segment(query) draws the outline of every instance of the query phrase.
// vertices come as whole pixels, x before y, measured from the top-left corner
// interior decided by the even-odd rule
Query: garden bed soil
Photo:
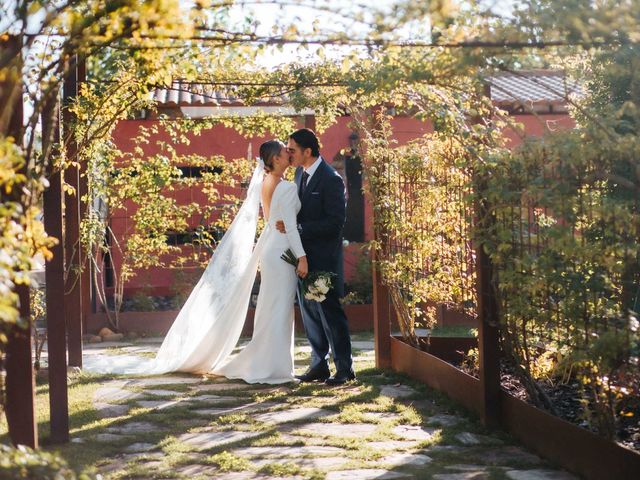
[[[587,420],[587,415],[580,399],[590,401],[593,397],[588,392],[584,392],[578,380],[572,379],[565,383],[538,382],[538,384],[551,401],[559,417],[565,420],[597,434],[597,430]],[[616,442],[626,447],[640,452],[640,399],[636,399],[634,408],[625,410],[633,415],[618,417],[619,423]],[[501,372],[501,387],[512,396],[533,405],[532,401],[523,384],[507,365],[502,365]],[[543,407],[536,405],[539,409]]]
[[[583,405],[581,399],[589,401],[593,398],[588,392],[584,392],[578,380],[572,379],[564,383],[538,382],[539,386],[548,397],[556,410],[558,417],[592,432],[598,434],[597,429],[587,421],[587,414]],[[633,415],[620,416],[616,442],[623,446],[640,452],[640,399],[636,399],[634,408],[625,410]],[[503,390],[513,397],[546,411],[548,410],[534,403],[522,383],[507,362],[501,362],[501,386]],[[463,358],[450,355],[442,357],[433,351],[425,350],[450,363],[456,367],[461,368]],[[477,378],[478,373],[462,368],[465,372]]]

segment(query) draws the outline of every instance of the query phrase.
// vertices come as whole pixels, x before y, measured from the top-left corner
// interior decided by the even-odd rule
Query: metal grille
[[[579,172],[561,162],[552,168],[541,161],[532,163],[526,170],[505,170],[510,178],[499,180],[502,185],[511,185],[510,189],[502,193],[495,204],[497,235],[494,239],[494,257],[503,323],[528,362],[535,362],[536,353],[550,349],[564,356],[585,353],[592,362],[598,363],[598,350],[606,347],[619,365],[625,363],[637,369],[637,345],[633,344],[632,333],[637,324],[632,312],[638,312],[640,290],[639,197],[621,186],[605,179],[600,168],[592,165]]]
[[[410,334],[413,326],[432,327],[435,321],[438,307],[442,306],[465,313],[472,319],[476,317],[475,262],[471,234],[473,215],[470,179],[465,167],[460,164],[460,153],[451,143],[444,140],[433,139],[425,144],[411,146],[384,162],[382,180],[378,179],[378,194],[387,198],[387,204],[380,210],[376,223],[378,227],[377,238],[381,240],[382,261],[387,262],[388,270],[383,273],[383,282],[389,286],[392,299],[401,321],[411,324],[407,330]]]

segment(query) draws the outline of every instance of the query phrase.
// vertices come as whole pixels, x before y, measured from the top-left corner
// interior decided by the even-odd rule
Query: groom
[[[329,385],[340,385],[356,378],[352,366],[351,343],[346,316],[339,300],[343,293],[342,230],[345,220],[345,187],[341,176],[320,156],[318,139],[311,129],[300,129],[290,135],[287,148],[291,164],[296,167],[295,180],[301,202],[301,208],[297,217],[299,233],[308,259],[309,271],[325,271],[335,273],[334,286],[328,293],[325,300],[320,303],[302,298],[300,306],[305,330],[312,349],[311,364],[308,370],[297,378],[303,382],[322,381]],[[336,373],[331,377],[328,362],[329,347],[333,353]],[[285,234],[284,222],[277,222],[277,228]]]

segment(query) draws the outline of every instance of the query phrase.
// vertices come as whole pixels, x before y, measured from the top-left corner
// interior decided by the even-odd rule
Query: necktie
[[[306,188],[308,179],[310,175],[305,171],[304,171],[302,175],[302,179],[301,182],[299,196],[301,200],[303,198],[304,192]]]

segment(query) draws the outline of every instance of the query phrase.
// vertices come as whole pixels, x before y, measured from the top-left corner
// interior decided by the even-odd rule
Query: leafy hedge
[[[54,454],[32,449],[22,445],[15,447],[0,445],[0,479],[14,480],[21,479],[56,480],[88,480],[89,477],[82,475],[79,477],[71,470],[63,459]]]

